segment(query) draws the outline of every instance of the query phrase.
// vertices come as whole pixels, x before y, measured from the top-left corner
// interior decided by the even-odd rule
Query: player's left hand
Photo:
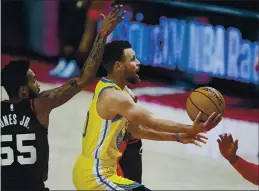
[[[233,162],[237,157],[236,153],[238,148],[238,140],[236,140],[234,141],[232,136],[231,134],[227,135],[228,134],[221,134],[223,135],[219,135],[219,139],[217,141],[219,145],[219,148],[221,153],[224,158],[231,162]]]
[[[106,35],[104,36],[108,36],[114,29],[123,19],[126,12],[125,10],[123,11],[122,12],[123,5],[115,5],[115,6],[112,11],[111,11],[107,17],[103,14],[99,14],[102,16],[102,22],[100,30],[101,31]]]
[[[209,138],[204,135],[200,134],[194,135],[196,136],[191,136],[187,134],[183,133],[185,134],[179,134],[179,142],[183,143],[184,144],[193,144],[200,147],[203,145],[201,144],[206,144],[208,139]]]

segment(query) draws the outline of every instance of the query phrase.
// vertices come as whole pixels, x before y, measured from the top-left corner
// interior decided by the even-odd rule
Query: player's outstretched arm
[[[123,18],[125,12],[121,13],[122,5],[120,6],[116,6],[107,17],[103,15],[103,21],[99,32],[95,39],[93,46],[89,55],[83,66],[80,76],[72,79],[60,87],[47,91],[41,93],[39,98],[42,98],[42,101],[45,101],[46,108],[49,104],[51,110],[65,103],[78,93],[85,87],[92,82],[95,77],[100,64],[102,58],[107,36],[110,34],[117,25]]]
[[[128,129],[127,129],[135,138],[140,139],[144,139],[156,141],[176,141],[185,144],[193,144],[201,147],[201,144],[206,144],[206,140],[209,139],[205,136],[200,134],[198,134],[195,136],[191,136],[185,133],[171,133],[159,131],[156,131],[156,130],[144,127],[141,125],[137,125],[129,124]]]
[[[184,124],[176,123],[172,121],[158,118],[142,106],[134,102],[130,95],[122,91],[118,91],[114,89],[106,89],[101,95],[98,100],[97,105],[97,110],[100,116],[105,119],[111,119],[118,114],[124,117],[131,123],[137,125],[139,124],[150,128],[155,129],[159,128],[166,132],[175,133],[181,133],[196,134],[208,130],[214,126],[216,126],[219,121],[218,116],[213,115],[206,123],[200,123],[199,118],[200,120],[200,114],[197,118],[193,126]]]
[[[219,135],[219,139],[217,140],[219,145],[219,149],[223,157],[230,162],[233,167],[247,180],[256,185],[259,185],[259,166],[258,164],[254,164],[247,161],[238,156],[236,153],[238,149],[238,140],[234,140],[231,134],[222,134],[224,135]]]

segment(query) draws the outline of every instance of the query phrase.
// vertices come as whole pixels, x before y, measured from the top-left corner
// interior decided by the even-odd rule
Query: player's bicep
[[[129,95],[128,96],[125,92],[119,91],[114,88],[108,88],[110,89],[105,89],[98,97],[97,106],[97,110],[100,116],[105,119],[111,119],[117,115],[117,114],[121,115],[125,117],[125,111],[127,108],[122,109],[125,110],[123,111],[120,110],[124,107],[129,107],[132,103],[133,102]]]
[[[147,125],[151,122],[153,118],[153,114],[150,112],[145,108],[139,104],[135,103],[131,97],[131,96],[124,92],[120,91],[117,91],[113,93],[115,94],[108,95],[107,97],[110,97],[110,104],[111,108],[110,109],[111,111],[124,117],[130,122],[134,124],[140,124]]]

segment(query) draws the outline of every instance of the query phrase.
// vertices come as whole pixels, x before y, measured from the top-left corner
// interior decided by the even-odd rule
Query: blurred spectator
[[[104,1],[92,0],[86,1],[68,2],[67,6],[74,6],[72,14],[71,12],[72,17],[70,17],[65,30],[65,34],[63,44],[63,50],[60,58],[57,65],[54,69],[50,71],[50,75],[64,78],[68,78],[79,74],[79,69],[83,64],[84,59],[86,58],[92,46],[96,34],[97,24],[100,17],[100,13],[107,14],[110,6],[113,1],[111,0]]]
[[[63,11],[67,12],[68,17],[60,17],[61,25],[62,26],[66,26],[60,31],[64,33],[62,43],[61,57],[58,61],[57,65],[54,69],[50,71],[50,75],[55,76],[64,77],[68,77],[76,75],[79,73],[79,69],[77,65],[76,59],[76,55],[75,54],[81,39],[82,35],[84,31],[84,23],[87,18],[86,15],[85,17],[87,8],[89,7],[90,1],[66,1],[60,3],[61,10],[59,11],[63,12]]]
[[[87,1],[77,1],[76,6],[74,2],[75,10],[72,16],[67,24],[66,35],[64,38],[62,56],[59,60],[57,65],[54,69],[50,71],[50,75],[64,78],[68,78],[79,74],[79,67],[81,67],[91,48],[97,31],[97,24],[100,17],[100,13],[107,14],[111,5],[116,0],[108,0],[104,1],[94,0],[89,0]],[[132,16],[127,15],[125,17],[131,19]],[[103,74],[106,71],[102,71]]]
[[[224,134],[226,135],[220,135],[220,139],[217,140],[219,144],[219,148],[221,153],[223,157],[229,161],[230,163],[243,177],[244,178],[250,182],[256,185],[259,185],[259,165],[248,162],[240,157],[236,154],[238,147],[238,140],[233,141],[233,138],[231,134],[230,135]]]

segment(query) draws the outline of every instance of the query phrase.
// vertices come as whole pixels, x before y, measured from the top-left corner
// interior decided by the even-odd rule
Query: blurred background
[[[125,39],[131,42],[139,59],[143,63],[142,78],[154,81],[160,81],[173,86],[182,86],[186,88],[193,88],[203,85],[213,86],[228,95],[246,99],[245,103],[239,103],[248,107],[258,107],[258,85],[259,79],[255,69],[256,58],[258,57],[259,25],[258,11],[259,7],[258,2],[226,1],[222,2],[212,1],[184,1],[156,0],[134,1],[123,0],[115,1],[126,5],[128,12],[127,18],[117,28],[107,41]],[[36,1],[32,0],[21,1],[11,0],[2,0],[2,54],[28,56],[39,60],[43,60],[51,64],[59,65],[55,71],[50,72],[51,75],[61,78],[66,78],[77,74],[89,51],[97,29],[95,23],[89,21],[87,12],[91,6],[107,11],[107,5],[116,2],[110,0],[87,0],[83,1],[71,0]],[[104,70],[100,69],[99,76],[105,75]],[[77,52],[85,52],[80,57]],[[100,3],[102,8],[98,7]]]
[[[185,111],[185,103],[190,91],[201,86],[211,86],[219,90],[224,96],[227,105],[224,122],[216,133],[210,135],[216,140],[218,132],[232,132],[234,137],[240,138],[241,153],[251,159],[257,160],[258,150],[259,98],[259,75],[257,66],[259,54],[259,3],[255,1],[219,1],[149,0],[122,0],[118,1],[108,0],[54,0],[50,1],[36,0],[2,0],[1,51],[2,68],[10,60],[20,58],[30,59],[32,68],[44,88],[49,88],[79,74],[81,68],[89,53],[100,24],[93,14],[93,9],[103,13],[109,13],[111,3],[122,3],[127,11],[126,17],[108,38],[107,42],[114,40],[129,40],[136,51],[136,55],[142,64],[141,74],[142,83],[132,87],[143,104],[159,115],[170,118],[172,112],[179,122],[190,121]],[[210,157],[217,146],[216,141],[205,150]],[[93,92],[95,84],[85,89],[89,95]],[[101,67],[98,73],[98,77],[105,75],[105,70]],[[84,114],[75,113],[82,123]],[[69,119],[63,116],[56,115],[56,118]],[[67,109],[71,111],[73,106],[68,104]],[[175,186],[175,189],[188,188]],[[81,108],[85,114],[87,108]],[[243,190],[249,188],[240,186]],[[146,147],[148,157],[150,153]],[[65,188],[54,184],[58,188]],[[79,129],[83,125],[79,123]],[[160,187],[153,186],[158,190]],[[90,98],[85,101],[89,102]],[[78,107],[82,107],[79,103]]]

